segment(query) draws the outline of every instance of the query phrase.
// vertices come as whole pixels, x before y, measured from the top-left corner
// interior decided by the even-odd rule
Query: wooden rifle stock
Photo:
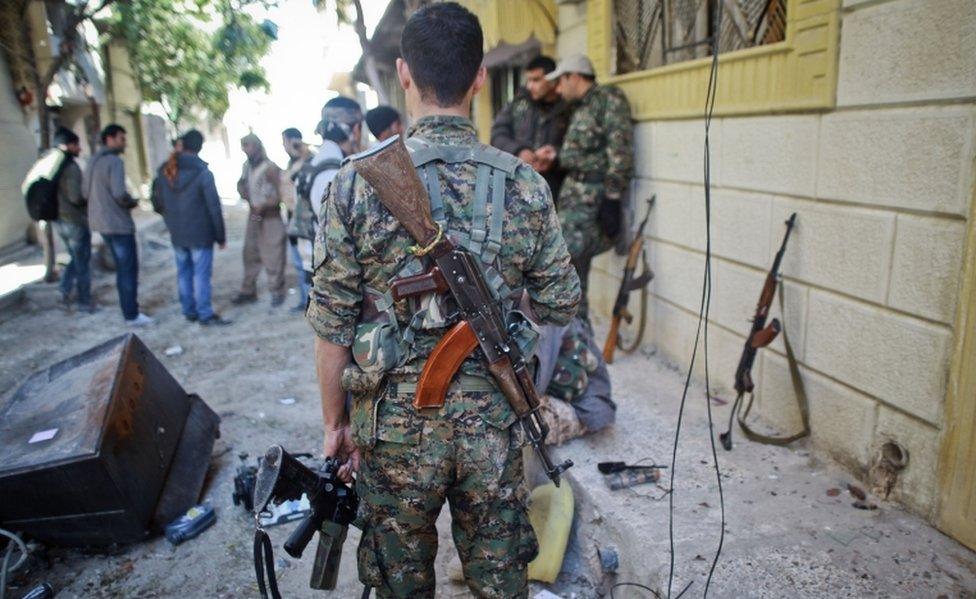
[[[608,364],[612,363],[619,336],[620,323],[622,316],[616,314],[613,315],[609,331],[603,349],[603,359]]]
[[[385,206],[422,248],[430,247],[440,236],[439,229],[432,216],[427,192],[417,174],[408,152],[401,137],[396,136],[378,145],[355,159],[355,169],[376,191]]]

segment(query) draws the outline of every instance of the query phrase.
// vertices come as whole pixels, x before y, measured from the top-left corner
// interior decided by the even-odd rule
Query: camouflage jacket
[[[594,85],[582,99],[571,119],[559,156],[560,163],[571,177],[575,173],[590,177],[602,177],[606,194],[614,196],[623,195],[628,188],[633,172],[633,128],[629,102],[621,90],[613,86]]]
[[[516,156],[523,149],[535,150],[545,145],[552,145],[558,149],[562,144],[574,106],[562,101],[551,104],[533,101],[527,91],[522,89],[516,97],[499,112],[494,121],[491,131],[491,145]],[[542,174],[552,190],[554,198],[558,198],[559,189],[565,173],[558,161],[549,172]]]
[[[340,169],[323,202],[315,244],[313,286],[307,317],[317,335],[339,345],[352,346],[358,324],[369,319],[363,299],[366,288],[386,294],[391,279],[398,274],[414,241],[379,200],[372,188],[347,164]],[[550,191],[540,176],[523,163],[506,182],[503,245],[497,259],[497,268],[509,288],[526,290],[532,310],[542,323],[567,323],[574,314],[580,299],[580,284],[563,239]],[[466,234],[470,231],[476,166],[468,162],[452,164],[436,163],[448,229]],[[436,145],[477,145],[476,132],[468,118],[433,116],[420,119],[408,132]],[[417,373],[445,330],[420,330],[405,364],[392,373]],[[394,306],[400,330],[405,330],[412,316],[405,300]],[[486,370],[478,359],[469,358],[461,368],[466,373],[485,376]]]

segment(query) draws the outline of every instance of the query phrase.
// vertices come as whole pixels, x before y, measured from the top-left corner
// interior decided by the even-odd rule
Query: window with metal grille
[[[709,56],[715,26],[716,3],[722,2],[721,31],[718,32],[720,53],[779,42],[785,40],[787,0],[614,0],[613,5],[615,54],[614,74],[623,74]]]

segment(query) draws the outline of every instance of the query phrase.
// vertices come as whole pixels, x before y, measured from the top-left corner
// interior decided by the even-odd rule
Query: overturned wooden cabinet
[[[219,435],[219,418],[198,396],[188,394],[136,335],[128,333],[32,375],[23,385],[0,403],[0,527],[20,531],[46,543],[73,546],[100,546],[137,541],[156,531],[197,502],[204,482],[215,438]]]

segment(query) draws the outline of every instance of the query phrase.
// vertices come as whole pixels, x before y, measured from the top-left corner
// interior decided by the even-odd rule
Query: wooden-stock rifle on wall
[[[648,210],[638,228],[629,249],[624,271],[613,309],[611,325],[604,345],[603,356],[606,363],[612,363],[615,351],[618,347],[628,353],[637,349],[641,342],[646,322],[647,296],[646,286],[653,278],[653,273],[648,266],[645,245],[644,230],[648,221],[656,196],[653,196],[647,200]],[[622,320],[631,325],[634,316],[628,311],[630,293],[637,290],[641,291],[639,322],[634,340],[629,344],[624,344],[620,331]],[[638,259],[642,261],[642,273],[635,278]]]
[[[795,225],[797,214],[793,213],[785,223],[787,228],[783,240],[765,280],[752,322],[751,330],[746,339],[735,375],[734,388],[737,395],[732,407],[727,431],[720,435],[721,443],[726,450],[732,450],[732,433],[733,421],[737,418],[743,432],[749,439],[767,444],[784,445],[803,437],[809,433],[807,406],[806,398],[796,361],[790,343],[780,320],[774,318],[766,325],[772,303],[779,286],[781,311],[783,306],[782,292],[779,271],[788,240]],[[752,430],[745,421],[752,407],[754,384],[751,372],[758,350],[771,344],[782,331],[784,335],[784,342],[793,385],[799,403],[803,427],[802,432],[786,437],[778,437],[763,435]],[[744,410],[739,413],[745,394],[750,394]]]

